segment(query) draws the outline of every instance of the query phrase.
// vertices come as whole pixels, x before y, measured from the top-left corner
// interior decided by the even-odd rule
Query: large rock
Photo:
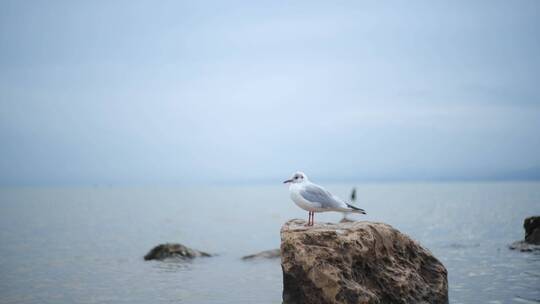
[[[525,237],[525,241],[530,244],[540,245],[540,216],[531,216],[533,217],[526,218],[524,221]]]
[[[181,244],[173,243],[168,243],[164,244],[161,244],[155,247],[146,254],[144,258],[146,260],[163,260],[169,258],[174,258],[191,259],[197,257],[210,257],[211,254],[189,248]]]
[[[525,235],[525,239],[521,241],[517,241],[509,245],[509,248],[515,250],[519,250],[523,252],[540,251],[540,216],[533,216],[525,219],[524,222]]]
[[[385,223],[361,222],[330,224],[316,224],[312,227],[305,227],[305,220],[291,220],[283,225],[281,232],[281,245],[283,280],[283,303],[431,303],[448,303],[448,294],[447,271],[441,262],[415,241]]]

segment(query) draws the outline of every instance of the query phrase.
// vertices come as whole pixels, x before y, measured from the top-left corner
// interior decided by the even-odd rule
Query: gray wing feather
[[[333,196],[333,195],[323,188],[313,184],[309,185],[306,185],[303,190],[299,191],[301,196],[308,201],[313,202],[320,203],[322,208],[339,208],[343,207],[343,203]]]

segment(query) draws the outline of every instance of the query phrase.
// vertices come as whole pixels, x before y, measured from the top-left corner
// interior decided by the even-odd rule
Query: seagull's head
[[[308,180],[306,175],[302,172],[298,171],[299,172],[295,172],[291,177],[291,178],[283,182],[284,183],[300,183]]]

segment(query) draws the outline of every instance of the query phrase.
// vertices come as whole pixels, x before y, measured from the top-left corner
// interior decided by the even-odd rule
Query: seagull
[[[334,211],[343,212],[351,212],[355,213],[366,214],[366,212],[362,209],[347,203],[332,194],[322,187],[309,181],[306,175],[302,172],[297,172],[292,175],[292,177],[282,183],[290,184],[289,189],[291,198],[296,205],[309,212],[308,221],[307,226],[313,226],[314,222],[314,212],[320,212]]]

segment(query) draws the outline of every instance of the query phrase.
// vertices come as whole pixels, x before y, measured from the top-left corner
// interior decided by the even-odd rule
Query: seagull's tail
[[[366,214],[366,212],[362,209],[347,203],[346,202],[347,207],[348,207],[353,210],[349,210],[350,212],[355,213]]]

